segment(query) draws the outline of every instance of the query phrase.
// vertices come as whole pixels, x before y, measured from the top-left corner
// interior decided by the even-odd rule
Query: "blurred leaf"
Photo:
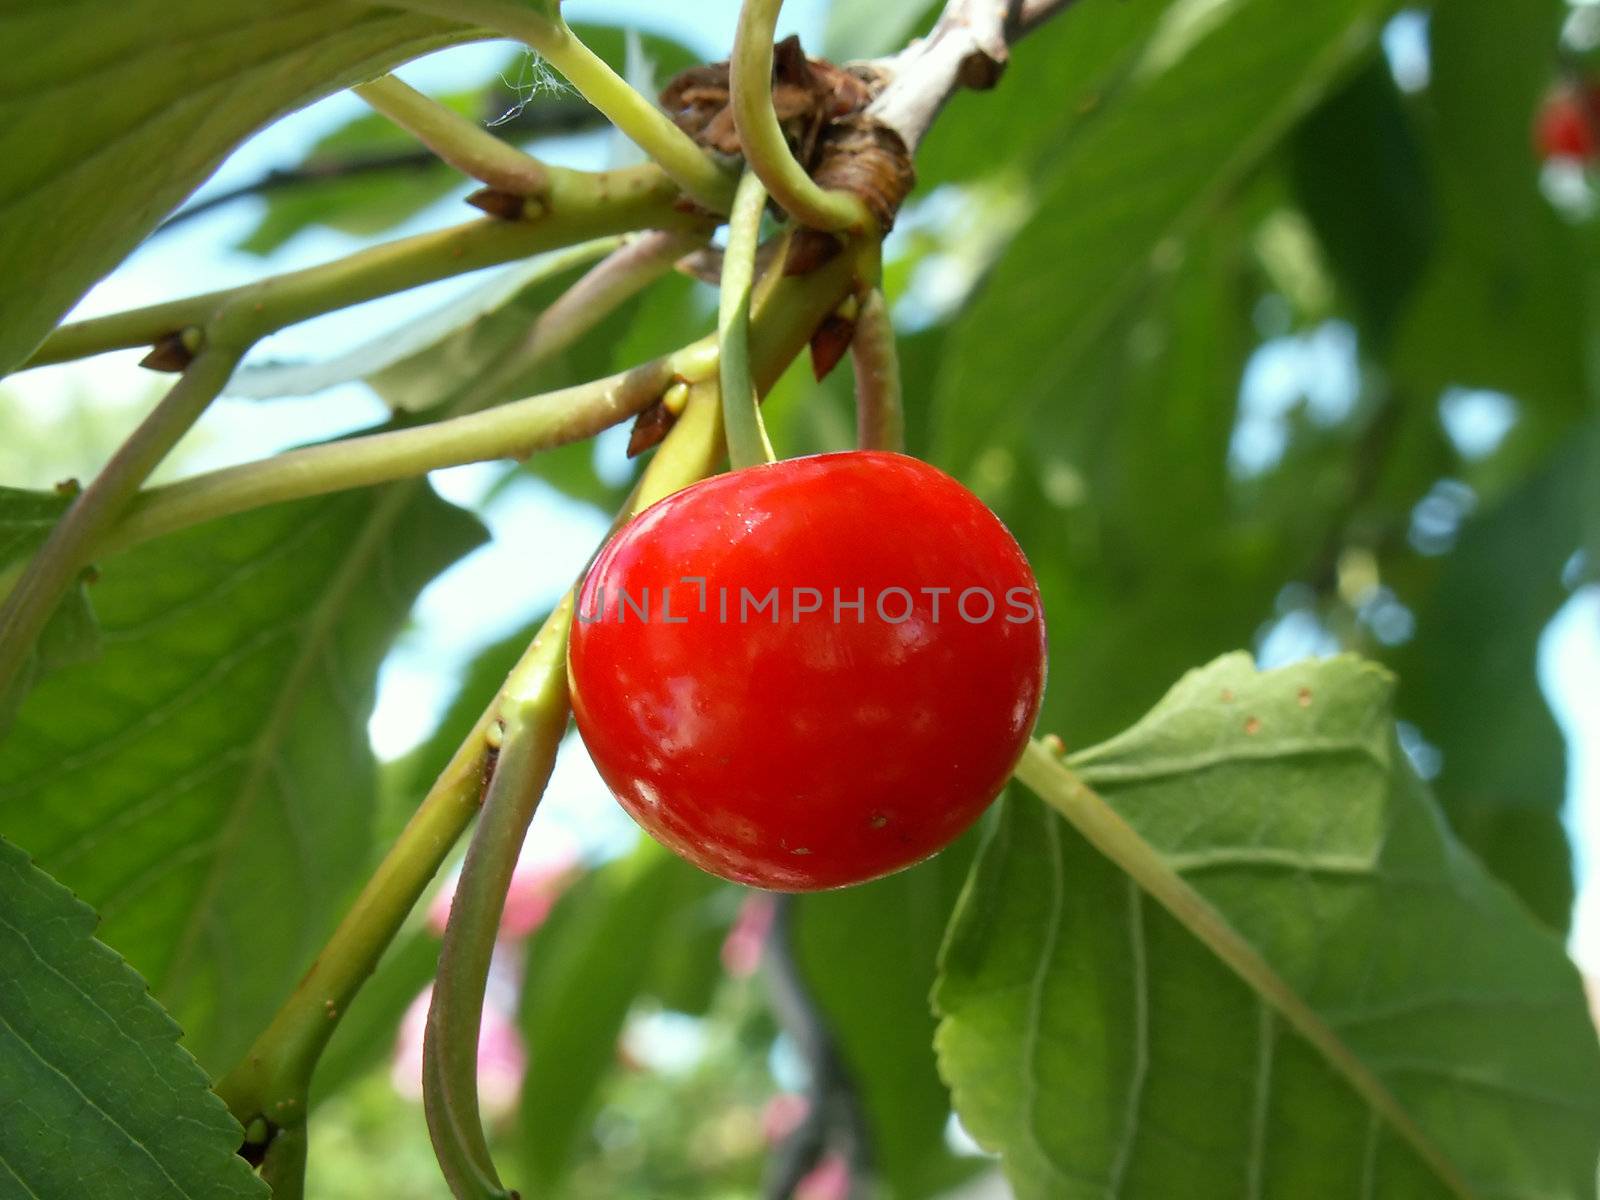
[[[1386,62],[1377,58],[1312,113],[1293,137],[1291,160],[1296,197],[1316,228],[1323,247],[1372,343],[1368,350],[1376,358],[1384,357],[1398,321],[1426,267],[1432,244],[1433,205],[1419,141]]]
[[[1533,114],[1553,72],[1557,32],[1568,7],[1559,0],[1535,0],[1506,6],[1493,0],[1457,0],[1434,11],[1430,20],[1431,85],[1422,97],[1441,218],[1439,250],[1402,329],[1394,366],[1406,386],[1430,401],[1449,385],[1499,389],[1523,402],[1523,419],[1512,433],[1506,451],[1524,460],[1537,459],[1584,409],[1583,255],[1575,231],[1565,227],[1540,192],[1529,132]]]
[[[116,954],[93,938],[94,912],[32,864],[25,853],[0,838],[0,1193],[27,1197],[115,1196],[129,1200],[222,1200],[229,1197],[265,1197],[267,1190],[235,1152],[243,1136],[194,1060],[177,1043],[181,1031],[149,996],[145,983]]]
[[[821,54],[838,62],[864,59],[897,51],[905,45],[913,35],[926,33],[943,5],[925,0],[881,0],[877,3],[863,4],[845,0],[837,0],[829,7]],[[819,53],[814,47],[809,53]]]
[[[799,898],[795,915],[795,953],[804,978],[838,1046],[870,1125],[870,1152],[876,1178],[887,1185],[888,1195],[901,1199],[940,1195],[971,1173],[974,1160],[954,1158],[944,1141],[951,1110],[949,1093],[939,1076],[931,1045],[936,1025],[929,999],[945,929],[970,867],[978,838],[967,836],[929,862],[871,884]]]
[[[707,1015],[726,976],[722,956],[723,947],[747,890],[712,880],[703,894],[675,910],[658,936],[652,973],[643,990],[667,1009],[693,1016]]]
[[[158,540],[104,563],[94,599],[105,637],[99,660],[52,674],[27,697],[0,759],[0,829],[97,908],[104,918],[104,937],[140,970],[184,1027],[190,1047],[211,1070],[228,1066],[309,962],[367,863],[375,770],[366,732],[378,665],[421,587],[483,536],[477,522],[418,486],[405,486],[261,509]]]
[[[1152,265],[1201,221],[1302,113],[1368,49],[1393,0],[1243,0],[1223,6],[1184,0],[1166,9],[1134,66],[1094,112],[1078,117],[1038,171],[1038,207],[955,332],[939,391],[940,415],[934,442],[936,454],[964,475],[974,460],[963,434],[975,424],[1021,430],[1036,412],[1071,395],[1081,358],[1138,290]]]
[[[1405,596],[1416,607],[1419,635],[1392,656],[1401,679],[1400,710],[1442,754],[1442,769],[1433,787],[1458,836],[1549,925],[1563,931],[1568,924],[1573,893],[1571,854],[1561,819],[1566,792],[1566,744],[1541,691],[1537,671],[1539,643],[1550,620],[1568,597],[1561,573],[1583,540],[1583,485],[1592,464],[1581,440],[1559,455],[1546,469],[1491,512],[1467,520],[1455,549],[1439,564],[1428,592]]]
[[[19,0],[0,19],[6,42],[29,51],[7,56],[0,80],[0,219],[0,375],[12,369],[94,282],[112,268],[246,136],[277,117],[425,51],[466,39],[471,31],[441,20],[338,0],[288,9],[276,0],[93,0],[64,6],[51,0]]]
[[[1252,342],[1247,316],[1251,304],[1241,218],[1230,207],[1153,278],[1081,362],[1069,396],[1039,413],[1024,432],[984,427],[982,409],[970,413],[962,453],[974,460],[966,480],[1001,516],[1027,549],[1043,591],[1050,634],[1050,671],[1041,723],[1079,746],[1131,723],[1186,667],[1246,642],[1270,612],[1274,596],[1315,548],[1316,539],[1275,525],[1276,513],[1238,504],[1228,459],[1241,373]],[[947,349],[962,336],[954,329],[944,341]]]
[[[1142,723],[1073,760],[1083,778],[1257,951],[1480,1195],[1589,1197],[1600,1143],[1600,1059],[1579,979],[1560,946],[1452,842],[1394,740],[1386,673],[1349,656],[1258,674],[1246,656],[1234,654],[1186,677]],[[952,929],[938,988],[940,1061],[967,1129],[1002,1154],[1021,1197],[1329,1195],[1446,1196],[1454,1193],[1357,1091],[1348,1064],[1325,1057],[1045,805],[1018,796],[983,852]]]
[[[90,660],[100,651],[99,631],[84,583],[77,582],[58,606],[35,643],[16,680],[0,699],[0,738],[4,737],[19,704],[36,682],[50,672]],[[5,597],[27,561],[44,541],[69,502],[65,497],[0,486],[0,601]]]
[[[520,1019],[531,1063],[522,1094],[516,1143],[524,1166],[541,1194],[554,1186],[589,1130],[601,1084],[616,1061],[618,1040],[628,1013],[651,976],[656,953],[673,916],[722,885],[649,840],[643,838],[635,851],[580,880],[558,901],[549,918],[530,941]]]
[[[1105,4],[1075,4],[1040,27],[1016,47],[1001,83],[989,93],[958,93],[936,121],[916,154],[920,187],[997,175],[1016,186],[1032,185],[1038,170],[1072,149],[1126,85],[1142,46],[1168,6],[1146,0]]]

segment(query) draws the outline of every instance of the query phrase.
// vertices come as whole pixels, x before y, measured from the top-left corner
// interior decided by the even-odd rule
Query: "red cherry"
[[[1566,158],[1592,163],[1597,157],[1596,113],[1600,113],[1600,86],[1590,85],[1584,91],[1570,85],[1560,85],[1548,94],[1538,114],[1535,129],[1535,148],[1542,159]]]
[[[715,477],[658,502],[623,529],[601,553],[581,589],[569,660],[576,724],[601,774],[628,812],[655,838],[709,872],[740,883],[805,892],[857,883],[901,869],[942,849],[973,823],[1006,783],[1038,713],[1045,675],[1045,634],[1037,583],[1017,542],[975,495],[943,472],[903,455],[865,451],[789,460]]]

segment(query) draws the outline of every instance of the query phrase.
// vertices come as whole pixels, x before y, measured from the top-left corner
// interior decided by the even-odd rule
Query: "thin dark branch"
[[[842,1058],[827,1019],[807,986],[794,947],[794,922],[798,897],[786,893],[775,898],[772,924],[766,944],[764,963],[774,1010],[783,1029],[793,1041],[808,1073],[807,1110],[801,1121],[772,1154],[763,1188],[764,1200],[789,1200],[799,1184],[831,1148],[838,1151],[846,1163],[851,1197],[864,1196],[871,1192],[872,1156],[870,1128],[852,1078]]]
[[[337,180],[396,171],[424,171],[443,164],[425,147],[345,158],[309,159],[295,167],[271,169],[255,180],[179,209],[150,234],[155,237],[197,217],[242,200]],[[582,100],[567,98],[546,99],[535,105],[524,105],[514,92],[496,86],[484,102],[485,119],[494,134],[513,143],[535,138],[589,132],[606,124],[598,112]]]
[[[155,229],[150,236],[157,236],[195,218],[245,198],[263,196],[312,184],[395,171],[418,171],[441,165],[438,159],[425,149],[356,158],[320,161],[310,160],[294,168],[274,168],[254,181],[214,195],[179,210]]]

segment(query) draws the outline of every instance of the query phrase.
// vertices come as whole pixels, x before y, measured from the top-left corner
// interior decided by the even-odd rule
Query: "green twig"
[[[242,351],[261,337],[312,317],[425,284],[590,239],[642,229],[708,232],[711,224],[705,216],[681,211],[677,187],[658,168],[648,165],[595,174],[551,168],[548,187],[522,220],[486,219],[390,242],[335,261],[232,288],[66,325],[48,337],[25,366],[35,367],[153,343],[184,329],[200,330],[208,344],[219,340]]]
[[[735,179],[647,98],[638,93],[575,35],[559,15],[559,5],[550,1],[534,6],[517,0],[387,0],[393,6],[484,26],[528,44],[701,205],[714,212],[727,212]]]
[[[903,451],[905,442],[902,389],[892,321],[883,292],[877,287],[872,287],[860,302],[851,345],[857,412],[858,444],[860,448]]]
[[[549,181],[549,171],[543,163],[490,133],[487,129],[451,110],[390,74],[357,86],[352,89],[375,110],[412,135],[444,162],[493,188],[522,196],[541,194]]]
[[[774,461],[775,455],[760,415],[759,400],[751,375],[749,335],[756,252],[767,195],[759,177],[747,170],[738,186],[729,223],[728,243],[723,259],[719,306],[718,344],[719,348],[721,404],[731,466],[741,468]]]
[[[497,756],[482,808],[453,896],[427,1022],[424,1049],[427,1112],[430,1134],[442,1161],[463,1163],[469,1169],[451,1185],[458,1197],[500,1199],[511,1196],[499,1181],[482,1127],[477,1090],[477,1055],[485,991],[507,892],[533,814],[549,778],[569,714],[566,656],[573,602],[570,592],[541,630],[527,656],[502,691],[492,732]]]
[[[1031,741],[1015,769],[1016,777],[1059,813],[1090,843],[1140,886],[1294,1028],[1411,1147],[1455,1196],[1466,1198],[1476,1194],[1455,1165],[1413,1119],[1380,1078],[1352,1052],[1322,1018],[1212,904],[1166,863],[1159,852],[1083,781],[1044,742]]]
[[[849,192],[823,189],[814,182],[789,148],[774,107],[772,89],[774,31],[782,0],[745,0],[739,19],[730,67],[730,105],[747,166],[758,176],[775,201],[800,224],[821,230],[863,232],[873,228],[874,221],[860,198]]]
[[[63,515],[0,605],[0,697],[15,687],[38,637],[76,576],[89,563],[95,547],[132,499],[142,483],[217,396],[237,364],[237,354],[215,348],[201,353]]]

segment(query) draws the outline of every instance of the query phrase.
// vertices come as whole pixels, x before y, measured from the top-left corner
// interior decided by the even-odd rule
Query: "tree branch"
[[[242,350],[261,337],[308,318],[443,279],[596,237],[647,229],[711,232],[712,218],[681,209],[679,189],[657,167],[646,165],[596,174],[550,167],[547,191],[520,220],[487,219],[386,243],[325,264],[218,291],[65,325],[56,330],[23,366],[27,369],[120,349],[151,345],[176,332],[198,328],[209,341],[221,336]]]
[[[0,698],[9,694],[21,681],[23,668],[40,634],[79,571],[88,564],[94,548],[134,496],[138,488],[221,391],[238,360],[238,354],[215,348],[201,353],[63,515],[0,605]]]
[[[542,162],[504,142],[473,121],[467,119],[415,89],[393,75],[386,75],[351,89],[378,112],[418,140],[438,158],[463,173],[498,190],[528,197],[543,193],[549,181],[549,170]]]
[[[835,1041],[828,1020],[811,993],[798,960],[794,940],[794,925],[799,897],[783,893],[774,898],[773,919],[765,947],[764,964],[774,1012],[807,1068],[807,1111],[799,1123],[774,1151],[763,1185],[764,1200],[789,1200],[802,1180],[813,1170],[831,1145],[837,1147],[845,1160],[852,1197],[867,1192],[872,1168],[870,1128],[852,1078]]]
[[[985,90],[996,85],[1008,64],[1011,45],[1040,24],[1070,6],[1071,0],[949,0],[930,33],[893,56],[864,64],[882,83],[883,89],[866,114],[899,135],[908,150],[913,153],[947,99],[961,89]]]

